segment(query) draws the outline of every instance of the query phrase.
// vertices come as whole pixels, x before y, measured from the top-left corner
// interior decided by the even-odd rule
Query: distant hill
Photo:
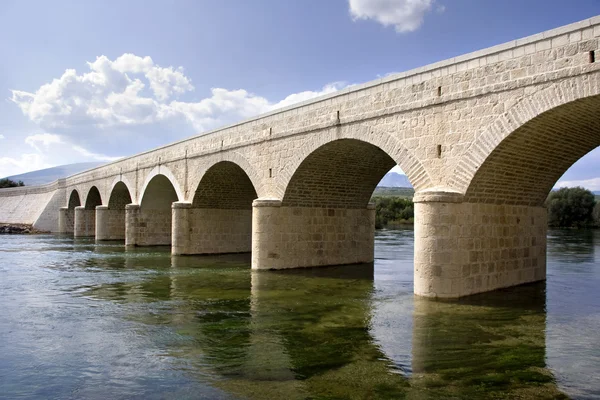
[[[414,188],[396,187],[387,187],[377,186],[372,196],[375,197],[393,197],[412,198],[414,195]]]
[[[25,185],[29,186],[34,185],[40,185],[50,183],[60,178],[65,178],[69,176],[105,164],[102,162],[88,162],[84,163],[78,163],[65,165],[44,169],[7,177],[8,178],[14,181],[23,181]]]
[[[406,188],[413,188],[409,181],[406,175],[393,172],[388,172],[384,177],[377,186],[380,187],[386,187],[391,188],[395,187]]]

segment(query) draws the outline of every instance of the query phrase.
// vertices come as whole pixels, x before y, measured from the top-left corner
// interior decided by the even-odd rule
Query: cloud
[[[114,60],[104,56],[97,57],[95,61],[87,63],[88,72],[80,73],[73,69],[68,69],[59,77],[31,92],[14,89],[10,99],[28,119],[38,125],[41,130],[50,134],[59,135],[63,139],[96,153],[112,155],[122,154],[124,141],[132,153],[161,145],[279,108],[339,90],[347,85],[341,81],[329,84],[317,91],[306,91],[290,95],[277,103],[243,89],[212,88],[208,97],[194,102],[187,101],[182,97],[194,90],[191,79],[184,74],[183,68],[160,67],[149,56],[143,57],[132,54],[124,54]]]
[[[5,139],[5,136],[2,134],[0,134],[0,140],[3,139]]]
[[[387,27],[391,25],[395,27],[396,32],[401,33],[415,31],[422,25],[425,14],[431,11],[435,0],[349,0],[349,7],[351,16],[355,20],[367,20],[372,19]],[[446,9],[442,6],[437,6],[437,12],[442,12]]]
[[[556,183],[555,188],[570,187],[575,187],[579,186],[593,191],[600,191],[600,178],[590,178],[592,179],[578,180],[568,180],[560,181]]]
[[[41,154],[33,153],[25,153],[15,158],[7,157],[0,157],[0,177],[12,176],[24,172],[47,168],[51,167],[52,165],[45,162],[44,158]]]

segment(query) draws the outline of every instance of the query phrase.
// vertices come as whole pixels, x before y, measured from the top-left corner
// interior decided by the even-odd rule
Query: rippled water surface
[[[551,231],[548,238],[548,281],[450,302],[433,302],[412,296],[413,235],[411,230],[377,232],[375,264],[367,265],[257,273],[250,270],[248,255],[172,258],[167,249],[145,248],[125,251],[121,243],[104,243],[54,236],[0,236],[0,398],[73,399],[343,399],[406,398],[415,399],[532,398],[600,398],[600,251],[600,231]]]

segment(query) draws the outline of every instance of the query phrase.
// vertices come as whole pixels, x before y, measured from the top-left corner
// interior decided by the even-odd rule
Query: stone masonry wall
[[[234,209],[213,209],[179,208],[173,207],[173,254],[217,254],[251,252],[252,235],[252,210]]]
[[[415,293],[429,297],[458,297],[545,279],[546,275],[546,248],[547,212],[545,208],[540,207],[466,203],[427,202],[415,204],[415,256],[414,261]]]
[[[100,206],[96,208],[96,240],[125,240],[125,209],[110,209],[106,206]]]
[[[74,217],[74,237],[95,237],[95,229],[96,217],[95,210],[84,209],[83,205],[75,208]]]
[[[252,269],[280,269],[300,267],[310,267],[373,262],[374,258],[374,242],[375,212],[374,208],[364,209],[346,209],[268,206],[268,202],[256,200],[254,204],[252,227]]]
[[[170,209],[166,210],[148,209],[149,210],[140,209],[137,226],[137,238],[135,244],[139,246],[171,245],[171,228],[172,213]]]

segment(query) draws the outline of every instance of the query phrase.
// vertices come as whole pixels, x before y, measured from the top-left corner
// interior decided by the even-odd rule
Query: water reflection
[[[15,344],[15,349],[36,346],[25,363],[21,361],[23,350],[4,349],[0,367],[0,393],[17,394],[30,365],[51,365],[65,376],[64,388],[55,387],[54,397],[67,397],[72,384],[67,379],[85,370],[96,388],[111,385],[113,398],[126,398],[137,391],[146,397],[167,398],[191,397],[267,399],[274,398],[412,398],[416,399],[529,398],[564,398],[563,390],[580,397],[597,395],[600,386],[590,377],[600,353],[596,331],[598,302],[572,291],[580,305],[548,295],[544,284],[528,285],[454,301],[438,302],[412,296],[412,246],[410,233],[386,232],[378,235],[378,259],[374,264],[325,268],[252,272],[248,255],[194,257],[172,257],[167,249],[143,248],[124,250],[121,242],[96,244],[91,241],[49,237],[25,246],[7,242],[3,255],[20,254],[14,261],[21,269],[0,268],[4,307],[12,322],[0,319],[0,338]],[[53,353],[52,347],[23,339],[37,333],[23,324],[12,334],[24,312],[32,326],[42,327],[45,342],[102,343],[100,352],[82,346],[83,351]],[[550,276],[560,277],[571,265],[549,256]],[[126,379],[105,381],[106,372],[118,370],[121,376],[135,376],[135,385]],[[47,312],[31,313],[32,304],[43,304]],[[593,286],[592,273],[577,272]],[[587,283],[570,277],[565,281],[579,285]],[[95,397],[99,394],[90,389],[82,397]],[[573,368],[574,354],[583,368]],[[24,287],[39,287],[23,296]],[[594,268],[578,259],[581,268]],[[43,373],[36,385],[44,387]],[[574,331],[574,326],[583,327],[584,333]],[[564,285],[553,290],[566,293]]]

